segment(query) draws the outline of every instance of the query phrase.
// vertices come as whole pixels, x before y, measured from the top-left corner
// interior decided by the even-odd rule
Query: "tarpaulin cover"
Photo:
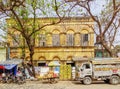
[[[0,61],[0,69],[1,69],[5,71],[7,74],[7,72],[12,73],[15,75],[16,75],[17,69],[17,65],[21,63],[22,63],[22,59],[10,59],[12,60]],[[5,69],[3,69],[3,68],[4,68]]]
[[[16,75],[17,69],[17,65],[15,64],[11,64],[1,65],[0,63],[0,69],[11,72],[12,73],[15,75]]]
[[[17,65],[15,64],[4,64],[3,67],[4,65],[5,69],[9,70],[15,67]]]
[[[12,60],[0,61],[0,66],[4,66],[5,69],[10,70],[12,69],[19,64],[22,63],[22,59],[10,59]]]

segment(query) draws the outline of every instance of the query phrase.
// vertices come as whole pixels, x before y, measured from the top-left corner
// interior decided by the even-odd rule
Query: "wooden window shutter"
[[[53,41],[53,46],[60,46],[60,39],[59,34],[53,34],[53,39],[52,43]]]
[[[46,45],[46,41],[45,34],[40,34],[39,39],[39,46],[45,46]]]
[[[67,34],[67,46],[73,46],[74,44],[74,35],[72,34]]]

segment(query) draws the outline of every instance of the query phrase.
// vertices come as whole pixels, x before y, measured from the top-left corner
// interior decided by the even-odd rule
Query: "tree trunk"
[[[104,44],[106,43],[102,43],[102,44],[105,49],[109,54],[110,57],[113,57],[114,56],[112,52],[112,49],[110,48],[106,45]]]
[[[32,69],[33,75],[35,78],[35,70],[33,62],[34,49],[33,46],[32,48],[31,46],[30,53],[30,61]]]
[[[28,46],[30,58],[30,62],[32,69],[32,76],[36,77],[35,76],[35,71],[33,61],[34,49],[34,45],[30,45],[34,43],[31,43],[31,40],[28,38],[26,38],[26,41]]]

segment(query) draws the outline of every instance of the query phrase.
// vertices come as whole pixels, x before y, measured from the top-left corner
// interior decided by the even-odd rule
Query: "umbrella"
[[[52,61],[47,65],[50,66],[60,66],[60,65],[59,61]]]

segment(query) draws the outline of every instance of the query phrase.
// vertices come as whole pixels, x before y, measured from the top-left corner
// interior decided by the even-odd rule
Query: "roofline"
[[[74,20],[87,19],[91,19],[89,18],[93,19],[89,16],[85,17],[64,17],[63,20]],[[38,19],[59,19],[59,17],[38,17],[40,18],[35,18]],[[12,18],[8,18],[5,20],[10,20]],[[34,18],[30,18],[28,19],[32,19]]]

